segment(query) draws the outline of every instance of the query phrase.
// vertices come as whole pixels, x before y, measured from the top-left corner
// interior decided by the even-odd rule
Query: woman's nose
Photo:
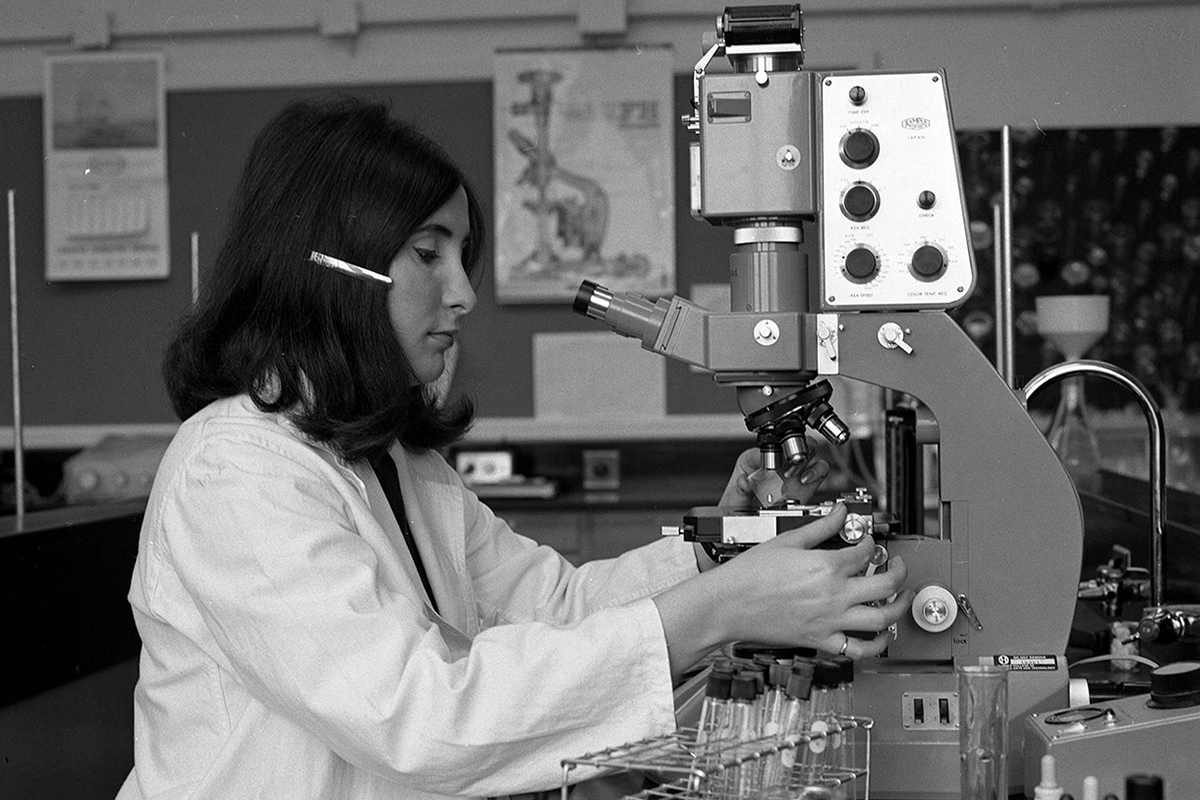
[[[451,274],[447,281],[445,292],[445,299],[447,306],[460,310],[463,315],[468,314],[475,307],[477,298],[469,277],[464,266],[459,264],[451,268]]]

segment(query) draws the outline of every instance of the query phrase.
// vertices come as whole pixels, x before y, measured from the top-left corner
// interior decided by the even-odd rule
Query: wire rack
[[[816,731],[806,732],[790,742],[771,737],[747,741],[724,739],[702,741],[693,728],[683,728],[666,735],[642,740],[564,760],[561,800],[567,800],[572,771],[579,767],[590,767],[609,772],[631,770],[648,773],[659,785],[630,796],[630,800],[741,800],[745,798],[769,797],[773,800],[792,800],[806,796],[835,796],[812,791],[821,787],[831,790],[855,781],[863,781],[863,800],[870,800],[869,763],[872,720],[864,717],[842,717],[828,732]],[[860,737],[863,743],[860,765],[838,769],[825,767],[817,779],[789,765],[796,760],[799,749],[836,735]],[[780,763],[781,758],[788,766],[779,767],[779,780],[765,786],[761,776],[767,765]]]

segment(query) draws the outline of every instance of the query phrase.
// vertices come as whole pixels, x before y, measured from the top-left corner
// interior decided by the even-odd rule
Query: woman
[[[751,551],[718,568],[682,541],[665,540],[611,560],[573,568],[557,554],[514,533],[469,491],[435,450],[461,436],[472,416],[469,404],[442,407],[431,390],[470,310],[484,227],[480,208],[462,175],[440,148],[372,104],[291,105],[268,124],[251,150],[231,211],[230,230],[200,304],[169,346],[163,372],[182,426],[160,465],[145,517],[130,597],[143,645],[136,704],[136,764],[119,798],[361,798],[493,795],[552,787],[561,776],[561,758],[673,730],[672,680],[713,648],[737,638],[806,645],[863,656],[879,653],[885,642],[848,640],[843,630],[883,630],[899,617],[905,600],[880,608],[864,605],[899,592],[905,569],[895,562],[887,576],[861,577],[870,547],[825,552],[808,549],[840,527],[844,512]],[[747,455],[724,496],[730,506],[748,501],[744,477],[757,463]],[[828,467],[808,469],[813,484],[792,489],[806,496]]]

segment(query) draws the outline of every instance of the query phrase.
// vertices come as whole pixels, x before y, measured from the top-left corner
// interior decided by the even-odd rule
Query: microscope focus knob
[[[958,611],[957,601],[952,593],[944,587],[931,583],[917,592],[912,605],[912,615],[919,628],[931,633],[940,633],[950,628],[956,620]]]
[[[872,524],[873,520],[869,517],[856,513],[849,513],[840,533],[840,538],[849,544],[856,544],[872,531]]]

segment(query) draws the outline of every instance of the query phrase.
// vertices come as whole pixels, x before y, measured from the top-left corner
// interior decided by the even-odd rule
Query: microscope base
[[[926,800],[957,800],[960,795],[960,772],[957,681],[953,663],[911,662],[896,663],[882,660],[857,662],[854,684],[855,714],[873,719],[869,770],[870,796],[882,800],[909,800],[917,796]],[[1023,758],[1025,719],[1032,713],[1066,705],[1068,685],[1065,658],[1055,657],[1053,670],[1009,670],[1009,793],[1020,792],[1025,778]]]

